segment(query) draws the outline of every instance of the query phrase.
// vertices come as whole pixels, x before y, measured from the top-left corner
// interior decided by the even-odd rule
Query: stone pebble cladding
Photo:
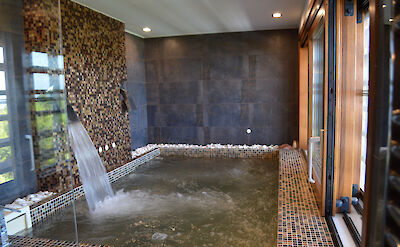
[[[278,215],[278,247],[301,246],[334,246],[328,227],[324,218],[320,216],[319,210],[311,187],[307,180],[307,174],[306,163],[304,159],[297,150],[280,150],[280,159]]]

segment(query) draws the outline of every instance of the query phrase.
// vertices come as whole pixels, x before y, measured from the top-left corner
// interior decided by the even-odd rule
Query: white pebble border
[[[242,149],[261,150],[265,151],[266,150],[278,150],[280,146],[276,145],[250,145],[252,146],[244,145],[235,145],[229,144],[225,145],[219,144],[197,145],[187,144],[148,144],[148,145],[137,149],[133,151],[132,152],[132,158],[135,158],[140,156],[152,150],[159,148],[175,148],[196,149]]]
[[[42,192],[41,190],[40,192],[33,194],[31,194],[21,199],[22,198],[17,198],[13,203],[4,205],[7,208],[16,209],[18,210],[22,208],[27,206],[31,206],[35,204],[56,194],[57,193],[46,191]]]

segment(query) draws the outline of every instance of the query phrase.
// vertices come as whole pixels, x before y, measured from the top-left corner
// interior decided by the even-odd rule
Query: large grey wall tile
[[[189,143],[204,144],[208,143],[259,144],[272,144],[289,143],[298,137],[298,67],[297,30],[266,31],[188,36],[153,39],[146,39],[145,44],[148,123],[149,142]],[[246,133],[247,127],[253,130],[251,134]]]
[[[133,105],[131,102],[132,107],[139,107],[147,104],[146,87],[147,86],[143,83],[128,83],[126,84],[126,88],[128,91],[128,96],[130,101],[133,101]]]
[[[218,34],[204,35],[205,49],[204,47],[205,53],[205,57],[213,57],[217,55],[223,56],[227,55],[231,55],[235,54],[240,55],[246,54],[248,47],[248,43],[246,40],[247,33],[221,33],[223,34]]]
[[[185,58],[194,59],[199,59],[203,56],[205,44],[203,35],[192,35],[194,36],[189,36],[169,37],[161,39],[159,44],[160,50],[160,54],[163,59],[181,59]]]
[[[161,65],[161,82],[176,82],[195,81],[201,79],[201,59],[168,59],[166,60],[162,60]]]
[[[159,94],[160,98],[160,104],[195,104],[201,102],[201,81],[184,81],[186,82],[166,83],[160,83],[160,92]]]
[[[209,127],[208,130],[209,132],[208,143],[212,143],[231,144],[249,144],[248,141],[248,137],[245,131],[243,131],[243,128],[235,127]]]
[[[125,36],[126,61],[127,71],[127,79],[124,86],[128,93],[130,105],[129,116],[130,122],[131,144],[132,149],[147,145],[148,141],[148,135],[147,130],[148,126],[147,105],[147,99],[145,73],[145,58],[144,51],[145,47],[144,40],[126,33]]]
[[[241,92],[242,84],[242,80],[238,79],[233,79],[231,80],[207,80],[203,81],[203,91],[204,103],[213,103],[211,104],[220,103],[240,103],[242,98],[242,90]]]
[[[162,82],[162,60],[151,60],[145,62],[145,75],[146,83],[157,83]]]
[[[172,143],[197,144],[203,144],[204,135],[203,132],[203,128],[193,127],[161,127],[161,134],[162,142],[165,143]]]
[[[160,105],[160,110],[158,113],[161,117],[160,116],[161,125],[159,126],[196,126],[197,124],[197,118],[196,105],[194,104],[187,104],[181,105],[175,104],[173,105]]]
[[[206,104],[204,109],[205,113],[208,117],[207,121],[206,126],[210,126],[214,127],[221,126],[239,126],[241,109],[240,104],[208,104],[207,106]]]
[[[203,61],[203,79],[218,80],[241,79],[247,79],[249,74],[249,59],[248,55],[244,54],[239,55],[235,54],[233,55],[216,56],[205,58]]]

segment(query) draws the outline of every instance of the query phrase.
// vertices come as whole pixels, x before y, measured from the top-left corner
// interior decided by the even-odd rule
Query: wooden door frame
[[[307,145],[308,147],[308,141],[311,136],[312,112],[312,95],[313,73],[313,34],[320,26],[322,22],[324,26],[324,63],[323,96],[323,102],[324,120],[323,133],[321,136],[321,179],[320,183],[312,184],[316,200],[319,207],[320,213],[323,217],[325,214],[325,206],[326,184],[326,152],[327,148],[326,141],[327,128],[328,90],[328,42],[328,19],[326,14],[328,10],[328,2],[324,0],[319,2],[317,1],[311,6],[317,6],[318,11],[310,9],[310,14],[314,12],[315,16],[308,23],[309,27],[307,32],[303,34],[307,38],[303,41],[304,47],[301,49],[307,49],[307,52],[303,51],[308,57],[308,59],[300,58],[302,62],[307,61],[308,65],[307,90],[307,113],[308,111],[307,120]],[[300,134],[304,139],[304,133]],[[303,74],[303,81],[306,77]],[[304,102],[301,106],[305,106]]]

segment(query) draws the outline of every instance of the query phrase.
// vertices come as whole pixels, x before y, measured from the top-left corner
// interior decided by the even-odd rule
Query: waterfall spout
[[[70,138],[71,146],[74,152],[77,162],[80,176],[89,208],[92,212],[96,208],[96,204],[103,201],[106,198],[114,195],[106,170],[98,153],[94,145],[87,132],[81,123],[70,105],[68,105],[68,117],[69,121],[68,128]]]

